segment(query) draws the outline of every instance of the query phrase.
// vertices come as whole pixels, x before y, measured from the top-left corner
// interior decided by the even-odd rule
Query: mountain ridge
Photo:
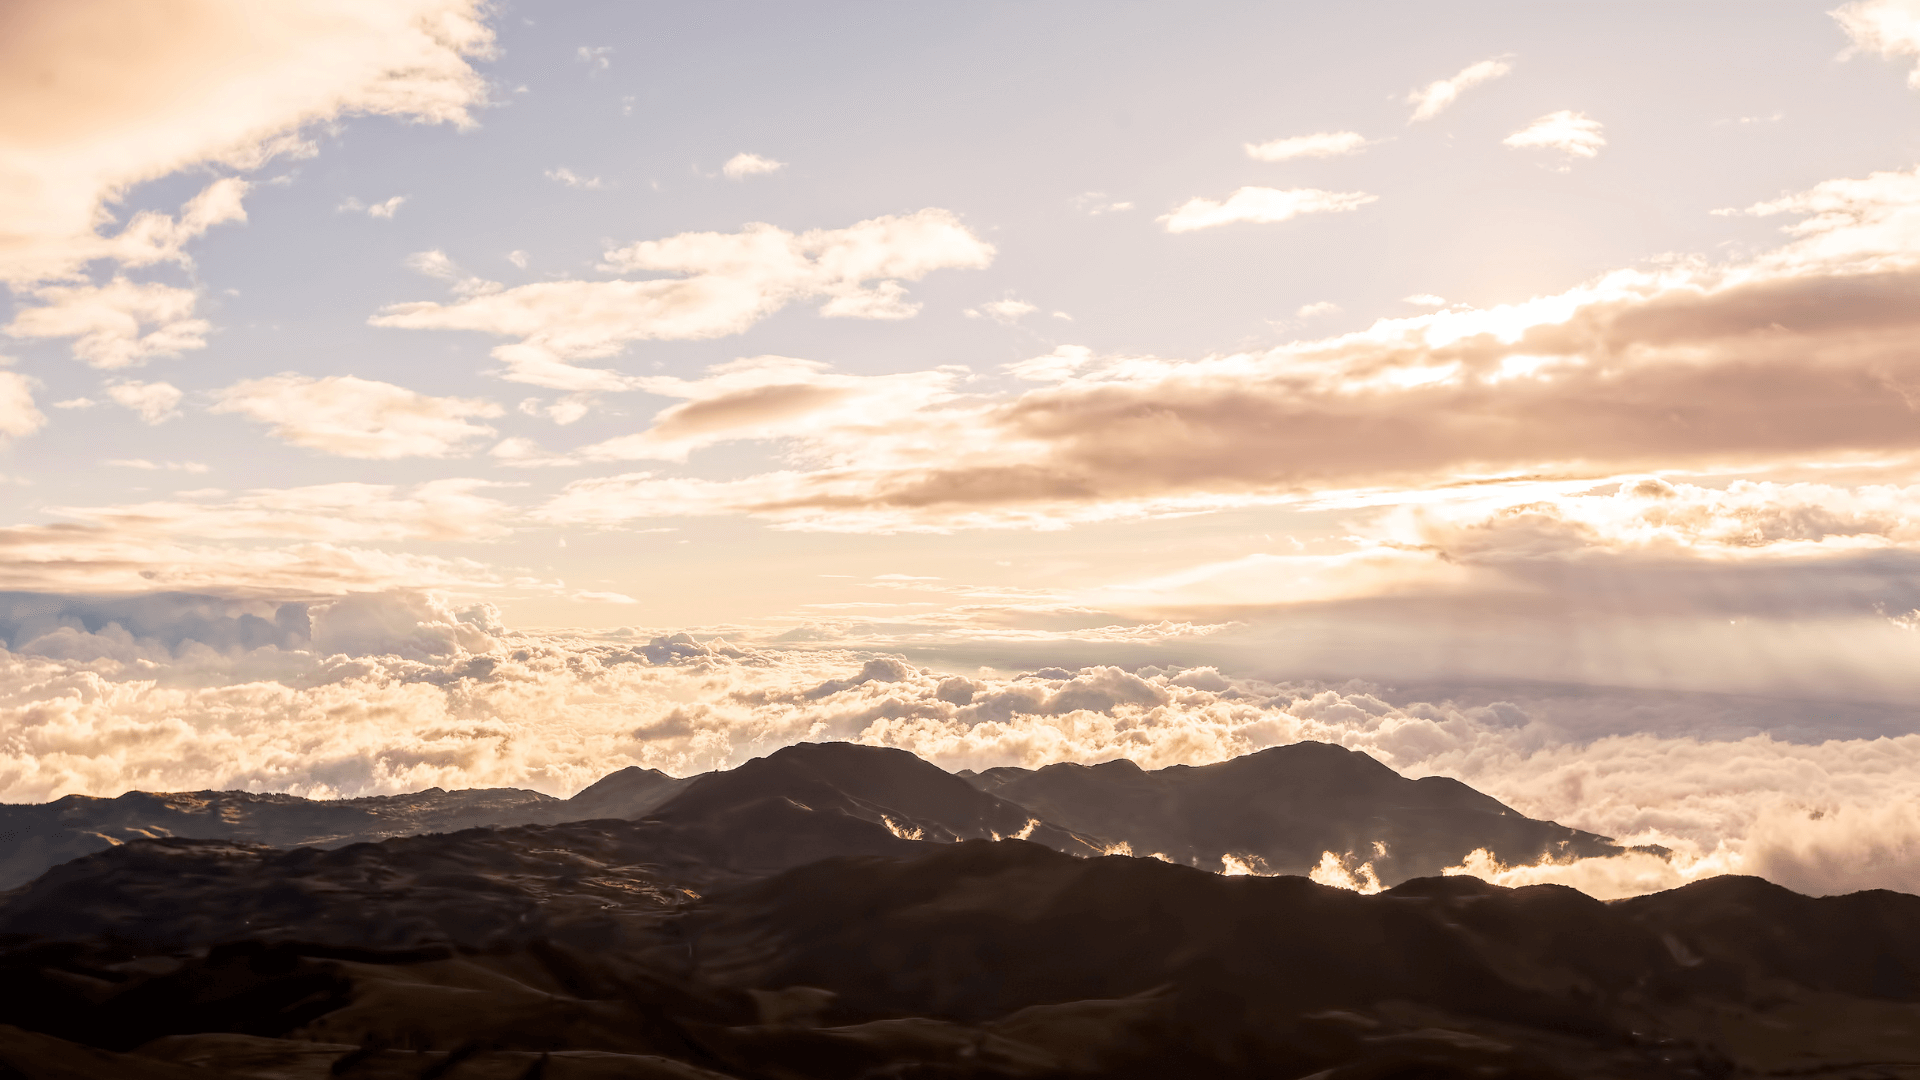
[[[328,848],[431,832],[616,818],[631,820],[662,812],[701,813],[777,793],[894,827],[899,835],[948,840],[1021,835],[1076,854],[1131,850],[1215,870],[1229,858],[1271,873],[1306,873],[1330,852],[1350,871],[1366,867],[1385,885],[1438,872],[1483,847],[1508,865],[1624,851],[1607,838],[1526,817],[1456,780],[1433,777],[1408,779],[1364,753],[1322,743],[1291,743],[1205,766],[1176,765],[1151,772],[1126,759],[1090,766],[1059,762],[1036,770],[1007,767],[951,774],[901,749],[840,742],[794,743],[730,768],[683,778],[636,766],[614,771],[565,800],[515,787],[424,792],[334,800],[249,792],[130,792],[111,800],[74,795],[46,804],[0,804],[0,890],[21,885],[54,865],[119,843],[165,836]]]

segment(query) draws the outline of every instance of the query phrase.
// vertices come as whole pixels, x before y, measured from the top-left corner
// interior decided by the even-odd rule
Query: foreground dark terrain
[[[1508,858],[1615,850],[1605,839],[1525,818],[1456,783],[1406,780],[1359,754],[1307,743],[1205,768],[1146,773],[1122,764],[953,776],[898,750],[819,743],[691,780],[616,773],[603,795],[647,805],[627,816],[512,825],[292,851],[237,839],[138,838],[66,863],[0,897],[0,1077],[1282,1077],[1920,1076],[1920,897],[1881,892],[1813,900],[1753,878],[1722,878],[1611,905],[1558,886],[1505,890],[1468,878],[1414,877],[1481,846]],[[1324,851],[1369,850],[1377,839],[1387,891],[1371,897],[1290,877],[1226,877],[1192,866],[1224,853],[1294,871]],[[1101,854],[1121,843],[1174,860]]]

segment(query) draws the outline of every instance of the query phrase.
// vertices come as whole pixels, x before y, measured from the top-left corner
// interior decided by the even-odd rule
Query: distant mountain
[[[1125,758],[1095,766],[1061,763],[1034,770],[1004,767],[962,774],[979,788],[1027,808],[1050,823],[1128,845],[1134,855],[1160,854],[1174,861],[1217,870],[1229,856],[1273,873],[1306,874],[1329,851],[1344,857],[1349,870],[1368,864],[1385,885],[1437,873],[1482,847],[1509,865],[1531,864],[1545,857],[1588,857],[1621,852],[1608,838],[1529,818],[1458,781],[1441,777],[1408,779],[1364,753],[1322,743],[1304,742],[1272,748],[1204,767],[1175,766],[1148,772]]]
[[[618,770],[566,801],[526,789],[427,790],[408,794],[336,800],[311,800],[290,795],[227,791],[152,793],[136,791],[111,799],[72,795],[44,804],[0,804],[0,890],[23,884],[56,864],[130,840],[172,837],[231,840],[282,847],[336,847],[352,843],[482,826],[641,817],[690,782],[638,767]]]

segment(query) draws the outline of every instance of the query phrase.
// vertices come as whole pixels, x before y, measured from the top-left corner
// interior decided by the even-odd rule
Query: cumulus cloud
[[[104,389],[113,401],[136,412],[146,424],[158,424],[181,415],[178,408],[184,394],[172,385],[162,382],[121,381],[109,384]]]
[[[1502,144],[1517,148],[1532,148],[1556,150],[1572,158],[1594,158],[1605,145],[1601,124],[1582,113],[1563,110],[1538,118],[1523,129],[1508,136]]]
[[[1356,132],[1323,132],[1273,140],[1262,143],[1250,143],[1243,145],[1247,156],[1257,161],[1277,162],[1300,158],[1322,158],[1347,155],[1363,149],[1369,140]]]
[[[1478,62],[1468,66],[1449,79],[1436,80],[1423,88],[1412,91],[1406,100],[1414,108],[1409,123],[1432,119],[1453,104],[1466,90],[1508,74],[1512,69],[1506,58],[1494,58]]]
[[[210,323],[194,315],[197,294],[191,289],[156,283],[136,283],[117,276],[105,285],[64,285],[35,288],[28,293],[41,304],[20,307],[4,332],[15,338],[73,338],[72,355],[96,368],[114,369],[137,365],[152,357],[175,357],[187,350],[204,348]]]
[[[1377,200],[1377,196],[1361,192],[1332,192],[1315,189],[1282,190],[1258,187],[1241,187],[1223,201],[1194,198],[1158,219],[1169,232],[1180,233],[1240,222],[1280,223],[1305,214],[1350,212]]]
[[[46,417],[36,408],[32,394],[33,382],[27,376],[14,372],[0,371],[0,435],[9,438],[23,438],[39,430],[46,423]]]
[[[731,179],[739,180],[750,176],[769,174],[780,170],[786,167],[786,163],[767,158],[757,154],[743,152],[729,159],[722,167],[723,174]]]
[[[260,379],[243,381],[216,393],[212,411],[240,414],[253,421],[271,425],[271,434],[285,442],[339,456],[372,459],[455,456],[470,451],[476,441],[495,434],[494,429],[473,419],[502,416],[499,405],[479,399],[428,396],[393,384],[347,376],[313,378],[289,373]]]
[[[137,0],[78,5],[48,1],[8,5],[0,40],[0,127],[23,152],[10,158],[0,177],[0,218],[10,225],[0,244],[0,279],[16,284],[74,277],[88,261],[136,250],[163,253],[185,236],[218,220],[233,220],[243,185],[220,188],[202,208],[161,229],[154,218],[137,217],[120,233],[102,238],[112,205],[133,185],[202,164],[251,169],[278,155],[311,153],[300,131],[309,124],[351,114],[387,115],[423,122],[472,124],[471,109],[485,99],[484,82],[469,61],[490,54],[493,39],[474,0],[424,0],[287,3],[263,11],[239,0],[193,0],[159,11]]]
[[[1853,0],[1830,13],[1840,24],[1853,43],[1852,48],[1890,58],[1920,55],[1920,11],[1911,0]],[[1920,90],[1920,65],[1909,74],[1908,85]]]
[[[947,210],[929,209],[912,214],[874,218],[846,228],[794,234],[767,224],[751,224],[739,233],[689,233],[609,250],[601,267],[614,273],[651,272],[677,275],[643,280],[553,281],[519,286],[449,304],[421,302],[392,305],[370,320],[374,325],[400,328],[476,330],[520,340],[494,348],[493,355],[507,365],[506,378],[556,389],[576,391],[629,389],[637,385],[631,378],[612,371],[578,366],[576,361],[607,358],[639,340],[697,340],[739,333],[792,302],[823,297],[822,315],[878,319],[911,318],[920,306],[906,301],[904,285],[940,268],[984,268],[995,251]]]

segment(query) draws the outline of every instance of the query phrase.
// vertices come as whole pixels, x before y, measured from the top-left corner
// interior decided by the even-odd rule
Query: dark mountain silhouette
[[[1342,857],[1349,870],[1368,863],[1384,884],[1437,874],[1482,847],[1509,865],[1535,864],[1543,857],[1589,857],[1622,851],[1607,838],[1527,817],[1456,780],[1440,777],[1407,779],[1366,754],[1323,743],[1302,742],[1200,767],[1178,765],[1150,772],[1125,759],[1094,766],[1061,763],[1039,769],[997,768],[966,776],[974,784],[1063,827],[1126,843],[1134,855],[1160,854],[1174,861],[1216,870],[1227,855],[1279,873],[1306,874],[1328,851]]]

